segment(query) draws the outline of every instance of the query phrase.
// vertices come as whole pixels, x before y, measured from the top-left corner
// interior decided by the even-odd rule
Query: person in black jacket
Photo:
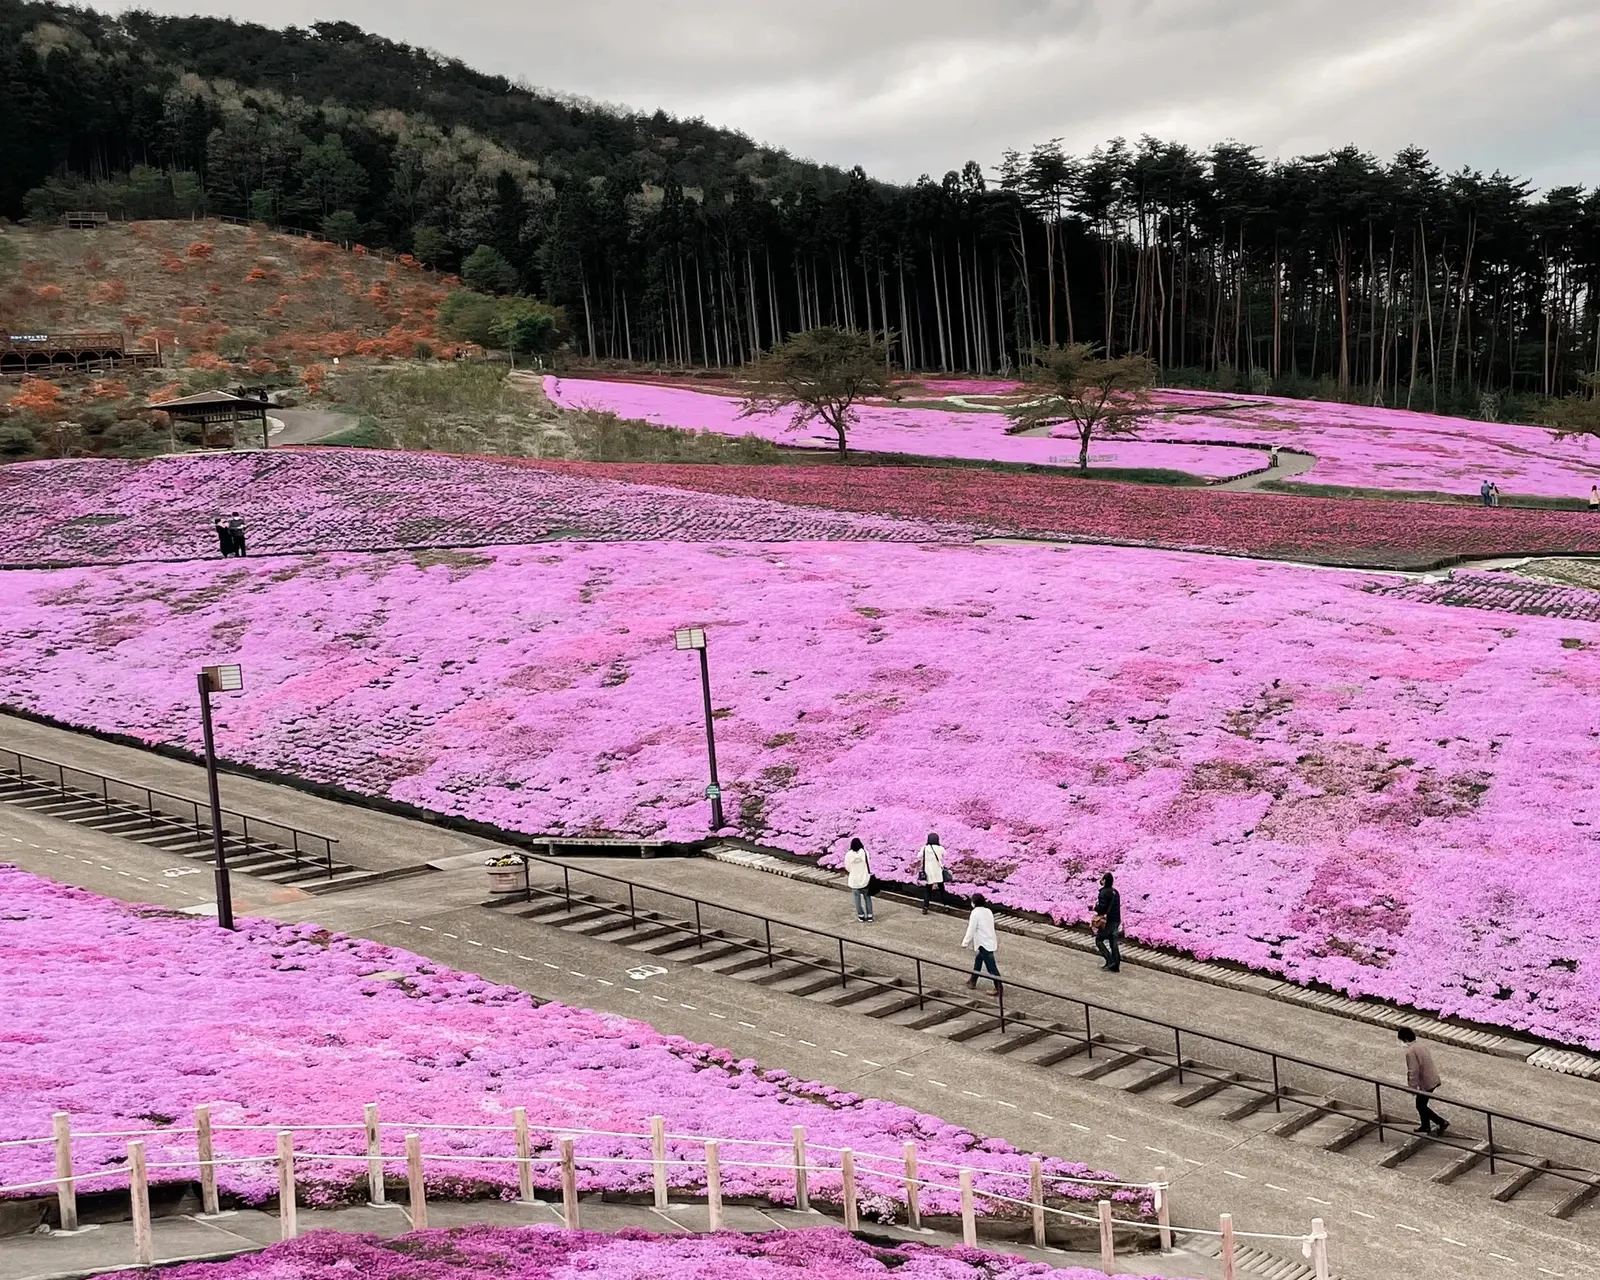
[[[1115,887],[1112,874],[1108,872],[1102,876],[1099,893],[1094,909],[1094,933],[1096,949],[1105,962],[1104,969],[1114,973],[1120,971],[1120,951],[1117,938],[1121,927],[1121,911],[1120,894]]]

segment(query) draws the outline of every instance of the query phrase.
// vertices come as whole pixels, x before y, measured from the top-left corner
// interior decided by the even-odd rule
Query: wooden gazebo
[[[266,399],[239,395],[229,391],[214,390],[201,392],[167,401],[148,405],[149,409],[167,413],[173,420],[198,423],[202,430],[202,445],[206,443],[211,428],[218,423],[227,423],[231,426],[233,447],[237,447],[237,430],[241,422],[259,423],[263,448],[270,448],[267,414],[270,404]]]

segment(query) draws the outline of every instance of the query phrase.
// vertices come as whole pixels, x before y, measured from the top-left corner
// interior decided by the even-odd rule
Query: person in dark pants
[[[1405,1045],[1405,1059],[1408,1089],[1413,1090],[1419,1119],[1418,1134],[1429,1134],[1431,1125],[1435,1135],[1443,1135],[1449,1127],[1449,1123],[1432,1111],[1429,1099],[1442,1080],[1428,1048],[1417,1040],[1415,1032],[1408,1028],[1398,1030],[1398,1040]]]
[[[944,885],[946,880],[945,855],[937,833],[929,833],[925,844],[919,852],[917,879],[923,884],[922,913],[927,915],[932,898],[938,897],[941,902],[948,901]]]
[[[233,554],[243,558],[246,554],[245,533],[245,526],[242,518],[234,515],[229,522],[233,543]]]
[[[974,895],[963,945],[972,947],[974,954],[973,968],[967,984],[970,989],[977,986],[980,971],[985,968],[993,979],[996,995],[1000,994],[1002,986],[995,955],[997,943],[994,916],[981,895]]]
[[[1121,924],[1120,892],[1115,888],[1112,874],[1108,872],[1102,876],[1100,888],[1094,910],[1094,936],[1096,949],[1104,961],[1104,969],[1114,973],[1120,971],[1120,951],[1118,940]]]
[[[232,554],[232,533],[228,521],[223,517],[219,516],[214,522],[214,529],[218,539],[219,549],[221,556],[228,559]]]

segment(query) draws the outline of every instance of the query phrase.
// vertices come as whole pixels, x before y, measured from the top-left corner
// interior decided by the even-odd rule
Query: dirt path
[[[1277,456],[1277,464],[1265,470],[1210,486],[1211,489],[1236,491],[1257,489],[1263,482],[1281,480],[1308,472],[1315,466],[1317,460],[1314,455],[1284,450],[1280,450]]]

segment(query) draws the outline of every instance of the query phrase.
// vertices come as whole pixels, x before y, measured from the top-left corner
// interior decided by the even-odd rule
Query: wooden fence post
[[[1101,1266],[1109,1273],[1113,1271],[1115,1266],[1115,1252],[1114,1233],[1111,1201],[1102,1200],[1098,1202]]]
[[[665,1211],[668,1206],[665,1123],[661,1115],[652,1116],[650,1122],[654,1208],[659,1211]]]
[[[405,1141],[411,1224],[414,1231],[427,1229],[427,1211],[423,1161],[420,1149],[420,1135],[406,1134]]]
[[[1158,1222],[1160,1249],[1162,1253],[1170,1253],[1173,1249],[1173,1239],[1171,1226],[1166,1167],[1156,1166],[1157,1185],[1153,1189]]]
[[[277,1133],[277,1158],[279,1179],[280,1221],[280,1240],[293,1240],[297,1236],[296,1191],[293,1146],[293,1131],[284,1128]]]
[[[972,1172],[970,1168],[962,1167],[959,1172],[960,1209],[961,1216],[963,1243],[970,1247],[976,1245],[976,1227],[973,1195]]]
[[[853,1150],[846,1148],[841,1151],[841,1190],[845,1229],[851,1233],[859,1229],[855,1168]]]
[[[381,1130],[378,1105],[370,1102],[364,1106],[364,1118],[368,1163],[367,1174],[369,1189],[369,1202],[374,1205],[386,1204],[385,1177],[381,1149]]]
[[[135,1264],[144,1267],[153,1265],[153,1246],[144,1140],[133,1140],[127,1144],[127,1157],[135,1251]]]
[[[796,1209],[803,1212],[810,1210],[807,1151],[804,1125],[794,1125],[793,1130],[793,1157],[795,1185]]]
[[[560,1140],[560,1176],[565,1226],[571,1230],[579,1230],[579,1211],[574,1152],[575,1139],[563,1136]]]
[[[516,1106],[513,1112],[519,1191],[519,1202],[532,1203],[534,1199],[532,1179],[531,1140],[525,1106]]]
[[[1046,1221],[1045,1217],[1041,1158],[1036,1155],[1030,1158],[1029,1176],[1030,1180],[1030,1197],[1032,1208],[1033,1241],[1036,1248],[1046,1248]]]
[[[907,1207],[908,1226],[914,1230],[921,1230],[920,1197],[917,1150],[914,1142],[905,1142],[904,1147],[905,1171],[905,1196]]]
[[[220,1203],[217,1186],[213,1132],[209,1104],[199,1104],[195,1109],[197,1153],[201,1187],[202,1215],[215,1215],[220,1213]]]
[[[1222,1280],[1237,1280],[1236,1271],[1235,1246],[1232,1215],[1224,1212],[1220,1217],[1220,1233]]]
[[[706,1191],[708,1214],[708,1230],[714,1233],[723,1229],[723,1211],[720,1173],[719,1146],[716,1140],[708,1140],[705,1144],[706,1182]]]
[[[79,1228],[73,1169],[70,1124],[70,1115],[66,1112],[55,1112],[52,1117],[53,1123],[55,1162],[55,1174],[57,1181],[57,1195],[61,1231],[75,1231]]]
[[[1327,1236],[1323,1219],[1319,1218],[1312,1219],[1311,1230],[1311,1255],[1316,1280],[1330,1280],[1330,1275],[1327,1251]]]

